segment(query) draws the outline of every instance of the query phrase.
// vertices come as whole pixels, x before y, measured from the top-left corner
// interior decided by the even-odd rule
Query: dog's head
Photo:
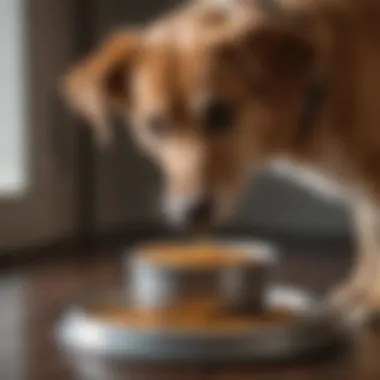
[[[211,222],[229,214],[252,166],[260,165],[286,146],[296,129],[303,93],[313,59],[312,49],[302,38],[259,11],[197,5],[144,30],[128,31],[113,36],[93,55],[74,69],[67,79],[66,90],[71,104],[91,121],[100,139],[104,141],[110,139],[110,130],[107,120],[108,109],[118,110],[128,121],[138,144],[162,168],[166,181],[164,208],[170,220],[193,224],[201,220]]]

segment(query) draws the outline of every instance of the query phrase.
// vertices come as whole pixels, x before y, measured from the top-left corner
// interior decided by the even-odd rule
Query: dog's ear
[[[67,100],[74,110],[87,119],[95,129],[95,134],[100,144],[107,144],[111,138],[111,132],[108,123],[108,113],[110,109],[124,109],[128,107],[130,100],[130,92],[129,83],[132,69],[140,44],[140,39],[137,33],[128,32],[111,36],[98,51],[75,67],[64,79],[62,85],[64,94]]]

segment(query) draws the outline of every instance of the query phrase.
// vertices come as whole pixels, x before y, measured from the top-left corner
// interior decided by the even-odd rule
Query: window
[[[24,191],[26,184],[26,135],[25,120],[26,114],[24,98],[25,91],[24,58],[24,29],[23,0],[5,0],[0,2],[0,44],[1,48],[0,71],[0,197],[9,196],[16,196]]]

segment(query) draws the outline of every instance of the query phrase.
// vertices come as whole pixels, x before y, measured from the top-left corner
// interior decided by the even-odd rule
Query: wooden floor
[[[79,365],[66,362],[54,341],[54,328],[59,317],[69,304],[82,295],[122,283],[121,263],[121,255],[116,252],[105,252],[97,256],[82,255],[56,258],[22,266],[5,271],[0,276],[0,380],[61,380],[76,379],[78,369],[81,368],[87,379],[170,380],[244,380],[249,379],[264,380],[304,380],[313,379],[334,380],[345,379],[349,380],[380,379],[380,332],[370,328],[357,334],[352,345],[347,351],[321,358],[295,363],[259,366],[255,365],[241,367],[224,365],[208,367],[202,366],[185,367],[140,365],[113,363],[106,363],[94,358],[78,359]],[[335,250],[321,249],[317,252],[310,249],[300,252],[289,249],[283,254],[281,264],[275,277],[283,282],[308,287],[322,294],[346,273],[349,262],[349,255]]]

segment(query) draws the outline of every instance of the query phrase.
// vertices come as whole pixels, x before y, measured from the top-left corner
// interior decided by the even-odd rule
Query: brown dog
[[[333,296],[334,304],[356,311],[350,315],[366,316],[380,309],[380,246],[376,230],[379,226],[380,176],[380,6],[376,0],[262,0],[193,1],[148,28],[122,32],[110,38],[99,51],[84,62],[69,75],[66,88],[70,103],[93,123],[100,141],[106,141],[111,137],[106,115],[110,108],[119,111],[131,122],[134,135],[139,144],[163,169],[166,179],[165,210],[172,221],[190,224],[202,219],[213,222],[230,214],[236,199],[252,169],[275,163],[280,170],[324,192],[349,202],[353,209],[357,228],[358,260],[351,277]]]

